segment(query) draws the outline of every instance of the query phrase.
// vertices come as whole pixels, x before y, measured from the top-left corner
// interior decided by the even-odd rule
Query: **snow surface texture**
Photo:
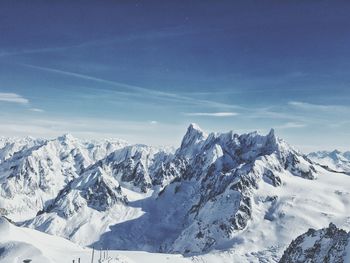
[[[350,151],[345,152],[341,152],[337,150],[335,150],[331,152],[325,151],[313,152],[309,154],[308,155],[309,158],[315,162],[318,163],[323,166],[327,169],[339,172],[344,172],[350,175]]]
[[[179,148],[175,151],[141,145],[128,145],[124,142],[83,143],[69,135],[53,140],[34,140],[30,146],[20,146],[18,151],[13,151],[0,165],[1,176],[0,205],[4,214],[19,224],[71,240],[78,244],[97,248],[155,252],[183,253],[200,262],[233,262],[277,262],[282,255],[284,248],[298,235],[310,228],[322,228],[333,222],[345,229],[350,228],[350,176],[324,169],[277,137],[273,130],[265,136],[254,133],[239,135],[232,132],[207,134],[196,125],[190,125]]]
[[[17,227],[10,223],[4,218],[0,216],[0,263],[21,263],[26,259],[31,259],[33,263],[71,263],[74,259],[76,263],[80,257],[82,263],[87,262],[92,262],[92,249],[88,248],[83,248],[65,239],[59,237],[53,236],[31,229]],[[187,259],[180,255],[175,255],[139,252],[115,251],[108,251],[108,257],[102,254],[101,258],[106,258],[100,263],[135,263],[139,262],[150,263],[157,262],[180,263],[191,262],[191,259]],[[95,250],[94,259],[95,263],[100,259],[100,252]]]
[[[79,257],[82,262],[91,262],[92,254],[92,249],[87,248],[83,248],[65,239],[49,235],[32,229],[17,227],[10,223],[7,219],[0,217],[0,262],[5,263],[14,263],[22,262],[26,259],[30,259],[36,263],[59,263],[72,262],[73,258],[76,263]],[[324,262],[349,262],[350,256],[350,234],[342,230],[338,229],[332,223],[328,228],[316,231],[312,229],[295,239],[286,250],[280,262],[282,263],[307,262],[323,263]],[[101,263],[107,262],[112,263],[131,263],[142,262],[146,263],[161,262],[177,263],[196,262],[233,262],[230,259],[230,252],[208,254],[203,256],[188,257],[184,258],[182,255],[152,253],[133,251],[108,251],[108,255],[103,256],[106,251],[101,253],[97,250],[95,250],[93,262],[98,262],[99,258],[106,258]],[[268,259],[261,258],[257,254],[255,258],[261,262],[273,262]]]
[[[304,234],[295,239],[286,250],[281,258],[280,263],[296,263],[303,262],[326,263],[344,263],[349,262],[350,256],[350,234],[343,230],[339,229],[332,223],[326,228],[319,230],[310,229]]]

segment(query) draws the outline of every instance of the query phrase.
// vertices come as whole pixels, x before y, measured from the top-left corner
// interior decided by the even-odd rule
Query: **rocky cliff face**
[[[303,262],[326,263],[346,263],[349,258],[350,260],[350,234],[343,230],[339,229],[333,224],[331,223],[328,227],[320,230],[310,229],[304,234],[301,235],[294,240],[285,251],[279,263],[299,263]]]

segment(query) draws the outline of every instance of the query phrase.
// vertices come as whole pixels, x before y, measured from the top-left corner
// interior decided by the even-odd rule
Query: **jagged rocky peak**
[[[340,151],[336,149],[332,151],[331,154],[336,154],[334,155],[338,154],[341,154],[341,151]]]
[[[196,147],[208,137],[208,136],[197,124],[193,123],[191,123],[188,128],[186,133],[182,140],[181,145],[178,151],[178,153],[185,154],[183,155],[189,156],[195,153],[196,149]]]
[[[106,174],[102,169],[99,168],[92,173],[86,173],[70,182],[64,189],[62,189],[52,204],[47,207],[44,211],[40,211],[38,215],[45,213],[55,212],[59,215],[66,218],[70,217],[75,214],[79,213],[80,210],[87,207],[100,211],[105,211],[111,208],[115,203],[127,204],[128,202],[127,197],[122,192],[122,190],[118,182],[112,177]]]
[[[19,138],[11,138],[1,137],[0,140],[0,163],[2,163],[10,159],[17,153],[19,153],[29,149],[35,146],[44,144],[47,141],[44,139],[36,139],[31,137]]]
[[[277,144],[278,140],[275,134],[275,130],[272,128],[271,128],[267,136],[267,141],[272,144]]]
[[[194,123],[191,123],[188,128],[186,133],[185,137],[188,136],[195,136],[200,138],[198,139],[205,139],[207,136],[207,134],[200,128],[198,124]]]
[[[58,137],[57,140],[61,141],[62,142],[71,141],[75,141],[76,139],[72,134],[68,133],[64,134],[63,135]]]
[[[73,182],[71,187],[76,190],[80,191],[80,195],[86,200],[88,206],[97,210],[102,211],[109,209],[113,205],[118,202],[125,204],[128,202],[127,197],[123,195],[122,190],[118,182],[111,176],[106,174],[102,169],[98,169],[95,173],[91,174],[89,173],[80,177]]]
[[[151,189],[154,184],[162,184],[162,178],[158,176],[156,170],[160,170],[162,166],[172,154],[170,150],[162,150],[164,149],[143,145],[130,145],[113,152],[103,159],[88,168],[86,172],[94,173],[96,169],[102,168],[107,173],[111,175],[125,187],[135,191],[144,193]]]
[[[291,242],[291,243],[285,251],[279,263],[298,263],[302,262],[325,263],[331,263],[335,262],[340,263],[347,263],[346,258],[350,259],[350,233],[338,228],[331,222],[328,227],[318,230],[310,229],[305,233],[301,235]]]
[[[204,137],[202,131],[194,132],[190,126],[183,141],[192,143],[183,143],[180,149],[176,152],[175,157],[167,165],[164,174],[170,178],[169,172],[176,178],[159,193],[159,200],[165,199],[172,195],[177,196],[188,195],[188,185],[190,185],[190,193],[186,200],[188,207],[184,208],[187,220],[182,231],[174,242],[171,252],[179,251],[183,253],[208,251],[233,238],[237,232],[245,229],[253,213],[253,199],[254,193],[263,182],[278,188],[282,183],[285,172],[311,180],[316,172],[310,162],[285,142],[277,137],[273,129],[265,136],[255,132],[239,135],[232,132],[222,133],[212,133]],[[195,240],[195,242],[188,242],[188,240]]]

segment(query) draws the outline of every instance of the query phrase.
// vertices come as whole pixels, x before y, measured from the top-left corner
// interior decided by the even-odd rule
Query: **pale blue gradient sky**
[[[233,130],[239,133],[255,130],[266,132],[273,126],[278,135],[304,151],[337,148],[343,150],[350,150],[350,76],[349,72],[350,66],[350,3],[345,1],[127,1],[60,1],[1,1],[0,14],[0,135],[53,137],[68,132],[78,137],[94,138],[115,137],[141,143],[178,145],[187,125],[194,121],[208,131],[222,131]]]

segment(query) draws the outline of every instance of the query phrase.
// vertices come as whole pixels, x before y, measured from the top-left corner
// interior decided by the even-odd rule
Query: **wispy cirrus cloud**
[[[29,110],[33,112],[44,112],[44,110],[39,108],[30,108]]]
[[[124,44],[130,42],[142,40],[155,39],[160,39],[172,37],[176,37],[186,35],[198,34],[216,32],[226,30],[221,28],[208,28],[204,30],[195,30],[197,31],[189,30],[182,26],[177,26],[175,27],[168,27],[158,31],[151,31],[135,34],[121,35],[117,37],[112,37],[93,40],[85,41],[69,45],[59,46],[44,47],[32,48],[28,48],[13,50],[6,50],[0,51],[0,58],[3,57],[30,54],[35,54],[64,51],[71,49],[100,46],[114,44]]]
[[[316,104],[304,102],[296,101],[292,101],[288,102],[288,105],[293,107],[296,108],[304,110],[325,111],[350,111],[350,107],[341,105],[332,105]]]
[[[215,108],[242,108],[240,106],[219,102],[210,100],[200,99],[195,98],[181,95],[176,93],[168,92],[161,91],[149,88],[142,87],[105,79],[89,75],[53,68],[39,66],[35,65],[27,64],[20,64],[20,65],[34,69],[58,74],[81,79],[89,81],[92,81],[116,87],[123,89],[124,94],[127,94],[127,91],[137,92],[141,94],[168,101],[191,104],[192,105],[197,105]],[[97,90],[102,91],[102,87]],[[133,92],[129,94],[134,95]]]
[[[288,122],[284,124],[279,126],[276,126],[277,129],[288,129],[303,128],[307,126],[305,123],[295,122]]]
[[[193,113],[185,113],[186,116],[200,116],[217,117],[227,117],[240,115],[238,113],[234,112],[195,112]]]
[[[29,102],[29,100],[18,94],[14,93],[6,93],[0,92],[0,102],[5,102],[21,104],[28,104]]]

